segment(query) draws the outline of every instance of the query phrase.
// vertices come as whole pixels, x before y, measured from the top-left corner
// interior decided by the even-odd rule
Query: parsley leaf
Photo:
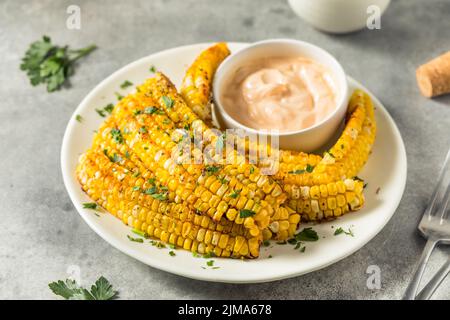
[[[240,190],[237,190],[232,193],[228,195],[229,197],[235,199],[239,196]]]
[[[305,228],[294,236],[297,241],[315,241],[319,240],[319,236],[318,236],[317,232],[310,227],[306,228]]]
[[[153,73],[156,73],[156,68],[153,64],[151,67],[150,65],[149,71]]]
[[[246,209],[241,209],[240,212],[240,218],[245,218],[250,217],[256,214],[254,211]]]
[[[112,158],[110,158],[111,161],[115,163],[120,162],[123,160],[121,156],[120,156],[115,153],[114,154]]]
[[[169,255],[173,257],[177,255],[175,253],[174,251],[169,251]]]
[[[204,167],[204,173],[205,171],[208,175],[212,175],[216,173],[220,170],[220,167],[218,166],[208,165]]]
[[[307,165],[305,169],[301,169],[290,171],[289,170],[288,174],[302,174],[306,172],[308,173],[312,173],[314,168],[315,167],[308,164]]]
[[[135,242],[142,243],[145,241],[141,238],[136,238],[132,237],[129,235],[127,235],[127,237],[130,241]]]
[[[115,128],[114,127],[111,131],[111,134],[113,139],[116,143],[121,144],[124,142],[124,139],[120,130]]]
[[[46,84],[48,92],[53,92],[60,89],[67,82],[69,77],[74,74],[74,62],[82,57],[87,55],[97,48],[94,44],[82,49],[72,50],[67,46],[61,47],[51,43],[51,39],[47,36],[43,36],[42,40],[37,41],[32,43],[26,52],[19,69],[26,72],[31,84],[35,86],[39,84]]]
[[[104,110],[102,109],[95,109],[95,110],[101,117],[105,117],[106,115]]]
[[[67,279],[64,281],[60,280],[49,284],[49,288],[55,295],[59,295],[65,299],[76,300],[110,300],[118,298],[118,292],[114,290],[112,286],[107,279],[102,276],[91,287],[91,291],[81,287],[75,281],[71,279]]]
[[[151,196],[156,199],[161,201],[165,201],[167,198],[165,193],[154,193],[156,194],[152,194]]]
[[[109,113],[110,114],[111,114],[114,108],[114,105],[111,103],[110,103],[106,105],[103,110]]]
[[[124,98],[120,93],[116,92],[115,92],[115,94],[117,98],[118,101],[119,99],[119,101],[123,99]]]
[[[212,267],[214,264],[214,260],[211,260],[207,261],[207,266]]]
[[[127,89],[125,88],[129,87],[133,85],[133,83],[127,80],[125,80],[120,86],[121,89]]]
[[[354,235],[353,231],[349,228],[348,231],[346,231],[342,228],[340,227],[336,229],[334,233],[335,236],[343,233],[347,235],[349,235],[353,237],[354,237]]]
[[[88,209],[97,210],[98,206],[97,203],[91,202],[93,203],[83,203],[83,208]]]
[[[167,96],[162,96],[162,99],[164,104],[168,109],[172,108],[174,104],[174,100]]]
[[[118,292],[114,290],[112,286],[107,279],[102,276],[95,282],[95,284],[91,286],[91,293],[95,300],[109,300],[117,298],[118,294]]]

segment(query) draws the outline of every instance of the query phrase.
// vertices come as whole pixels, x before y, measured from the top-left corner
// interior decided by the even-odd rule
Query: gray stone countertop
[[[366,30],[348,35],[336,36],[321,33],[305,23],[292,12],[286,1],[208,1],[204,0],[62,1],[27,1],[5,0],[0,3],[0,66],[1,74],[0,97],[0,218],[2,229],[0,233],[0,299],[55,299],[47,286],[49,282],[66,278],[68,265],[78,265],[86,283],[93,281],[100,275],[104,275],[120,290],[122,299],[163,299],[252,299],[396,299],[401,298],[425,242],[416,230],[417,223],[431,193],[441,164],[450,145],[450,96],[429,100],[419,94],[415,81],[415,67],[450,49],[450,2],[446,0],[394,0],[381,20],[382,30]],[[363,83],[381,99],[399,127],[405,143],[408,157],[408,176],[406,189],[398,210],[384,229],[369,243],[353,255],[322,270],[299,277],[271,283],[242,285],[210,283],[187,279],[151,268],[116,250],[94,233],[80,217],[71,202],[63,184],[60,167],[60,152],[63,133],[73,111],[86,94],[98,83],[117,69],[139,58],[164,49],[189,44],[221,40],[234,41],[253,41],[276,37],[294,38],[312,42],[326,49],[336,56],[349,74]],[[100,48],[81,62],[71,82],[71,88],[48,94],[43,87],[31,87],[24,73],[19,70],[20,59],[30,43],[39,38],[46,33],[57,43],[80,47],[94,43]],[[373,263],[381,268],[382,285],[380,290],[369,290],[366,286],[366,268]],[[82,21],[81,30],[66,29],[67,7],[75,3],[81,7]],[[433,256],[425,280],[446,259],[450,251],[439,247]],[[450,279],[447,279],[433,298],[450,299]]]

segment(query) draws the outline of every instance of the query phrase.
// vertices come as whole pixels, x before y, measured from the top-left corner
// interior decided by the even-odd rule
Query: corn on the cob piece
[[[376,132],[376,124],[374,116],[374,108],[370,96],[366,93],[360,90],[356,90],[351,99],[349,106],[349,110],[355,110],[350,113],[350,119],[345,128],[343,133],[336,143],[324,157],[320,163],[314,169],[314,174],[327,175],[333,178],[339,177],[340,179],[353,177],[357,175],[366,162],[372,149],[375,140]],[[364,113],[364,118],[360,115]]]
[[[175,122],[176,126],[181,128],[188,127],[195,131],[199,131],[205,138],[213,143],[217,142],[215,134],[210,130],[204,122],[197,117],[178,94],[173,84],[162,74],[158,73],[155,77],[147,81],[145,85],[141,87],[141,91],[151,96],[158,102],[160,107],[165,110],[169,117]],[[270,202],[274,198],[275,202],[279,204],[285,200],[285,195],[281,191],[281,187],[266,176],[261,175],[258,168],[245,162],[245,158],[239,157],[234,150],[230,150],[233,154],[225,157],[226,160],[233,159],[233,164],[235,164],[244,175],[251,180],[254,179],[257,183],[261,190],[265,191],[267,188],[267,192],[270,196]],[[169,99],[173,102],[169,107],[165,100]],[[223,156],[221,153],[221,160]],[[264,199],[269,201],[267,198]]]
[[[231,256],[258,257],[260,238],[256,237],[246,237],[237,235],[243,229],[238,227],[237,233],[234,229],[236,225],[229,222],[216,223],[203,216],[197,215],[185,207],[172,203],[166,203],[136,191],[133,181],[124,169],[109,160],[102,153],[88,152],[81,157],[77,171],[78,177],[88,195],[111,213],[115,215],[127,224],[165,242],[170,243],[194,252],[205,253],[213,252],[218,256],[226,257]]]
[[[307,221],[318,221],[337,217],[350,211],[354,211],[360,209],[364,203],[364,197],[363,193],[364,183],[359,180],[346,179],[344,180],[326,184],[310,186],[285,185],[285,190],[289,195],[288,206],[297,212],[301,214],[303,219]]]
[[[211,82],[218,66],[230,53],[229,49],[225,43],[218,43],[202,52],[188,69],[182,82],[181,93],[184,99],[196,114],[205,122],[209,123],[212,119],[210,102],[211,98]]]
[[[323,158],[318,157],[310,158],[308,165],[300,164],[290,164],[282,163],[280,166],[281,170],[276,174],[275,179],[281,180],[286,184],[295,184],[303,186],[311,186],[319,184],[325,184],[330,182],[353,177],[359,172],[367,160],[372,148],[375,138],[376,132],[373,105],[369,96],[360,90],[356,90],[349,103],[348,120],[341,136],[332,148],[325,154]],[[309,171],[304,169],[309,167]]]
[[[269,223],[270,206],[268,202],[264,200],[254,199],[247,197],[253,193],[249,188],[232,178],[225,184],[216,175],[199,172],[195,176],[196,170],[187,170],[180,165],[176,164],[166,152],[154,144],[155,139],[169,139],[160,135],[158,131],[149,128],[142,132],[138,121],[133,117],[116,119],[118,127],[122,132],[126,128],[127,133],[124,137],[125,141],[137,155],[148,169],[154,173],[159,182],[167,186],[169,190],[176,193],[178,199],[187,201],[196,209],[208,215],[217,221],[224,216],[233,221],[246,227],[253,236],[257,236]],[[229,198],[228,194],[235,194],[236,198]],[[258,181],[254,182],[255,190],[258,186]],[[188,166],[195,169],[196,164]],[[242,212],[250,213],[244,215]],[[168,141],[167,146],[172,142]]]
[[[128,148],[127,144],[123,142],[119,143],[113,137],[112,133],[118,134],[116,127],[115,129],[114,116],[118,116],[115,112],[112,117],[105,122],[94,139],[93,146],[110,157],[114,155],[124,167],[139,178],[135,187],[139,187],[143,190],[147,190],[156,186],[156,181],[165,183],[165,181],[156,178],[159,178],[148,170],[132,150]],[[259,213],[258,208],[270,210],[270,208],[266,208],[265,201],[261,201],[258,205],[258,199],[253,196],[248,188],[239,184],[233,176],[238,173],[230,170],[225,166],[223,170],[223,177],[220,185],[212,183],[209,190],[224,195],[225,200],[231,193],[232,196],[229,200],[231,209],[227,211],[225,216],[252,230],[252,223],[247,218],[241,219],[238,214],[238,209],[254,209],[255,214]],[[200,210],[207,205],[214,206],[220,199],[216,196],[211,194],[211,200],[208,204],[200,201],[204,199],[204,194],[199,193],[208,191],[204,186],[208,181],[209,177],[205,176],[200,176],[196,182],[197,186],[193,193],[181,193],[177,190],[169,189],[166,184],[161,187],[166,189],[167,198],[172,201],[179,203],[185,199],[184,205]],[[239,187],[238,192],[232,190],[231,187]],[[213,213],[215,208],[211,208],[207,213]],[[262,219],[260,216],[256,216],[255,220]],[[152,183],[148,183],[147,180],[152,180]],[[254,235],[258,233],[253,230]],[[267,221],[263,224],[269,224]],[[265,220],[268,220],[266,216]]]

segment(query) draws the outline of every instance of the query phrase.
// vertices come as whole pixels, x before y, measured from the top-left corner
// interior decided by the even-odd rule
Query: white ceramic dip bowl
[[[328,142],[335,134],[343,120],[346,112],[349,98],[349,92],[346,74],[341,66],[333,56],[324,50],[312,44],[302,41],[287,39],[274,39],[254,43],[231,55],[221,64],[216,73],[214,78],[213,89],[216,117],[226,128],[241,129],[253,134],[278,138],[280,148],[307,152],[311,152],[317,150]],[[307,58],[319,63],[328,69],[333,77],[336,90],[336,108],[323,120],[310,127],[304,129],[292,131],[283,131],[275,133],[264,130],[258,130],[244,125],[232,117],[227,111],[223,101],[223,94],[238,69],[256,60],[272,57],[302,57]]]

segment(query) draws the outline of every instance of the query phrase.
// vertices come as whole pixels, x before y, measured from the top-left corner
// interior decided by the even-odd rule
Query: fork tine
[[[446,190],[443,201],[439,210],[442,210],[441,219],[441,225],[447,218],[448,214],[447,214],[449,210],[447,210],[450,198],[450,183],[449,183]]]
[[[449,149],[445,159],[444,163],[440,172],[438,181],[435,188],[430,202],[425,211],[424,215],[428,215],[430,218],[440,212],[439,204],[443,204],[443,200],[446,194],[442,194],[442,191],[445,187],[445,183],[447,183],[447,190],[448,188],[449,181],[447,181],[450,177],[450,149]]]

